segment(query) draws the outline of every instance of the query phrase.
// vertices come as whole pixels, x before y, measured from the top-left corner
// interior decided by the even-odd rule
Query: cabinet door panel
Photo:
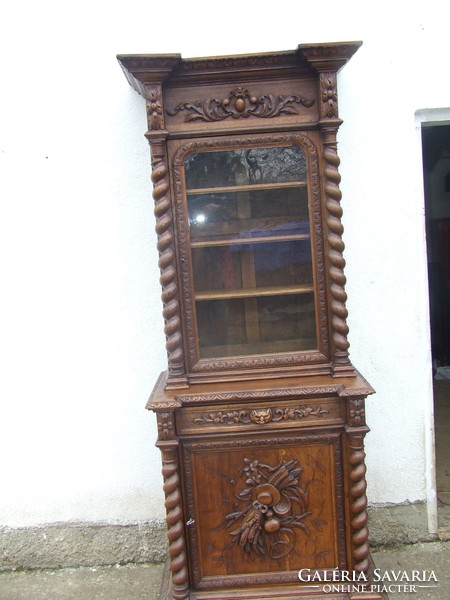
[[[188,442],[184,443],[185,481],[186,508],[190,519],[195,521],[188,529],[189,554],[191,558],[191,576],[197,589],[210,589],[231,586],[270,583],[275,575],[280,583],[298,582],[298,571],[302,568],[320,569],[345,568],[345,538],[342,491],[341,448],[339,434],[309,435],[289,437]]]

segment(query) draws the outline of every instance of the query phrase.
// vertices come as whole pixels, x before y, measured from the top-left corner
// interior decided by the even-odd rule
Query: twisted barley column
[[[346,279],[344,273],[345,261],[343,256],[344,244],[342,239],[343,227],[341,222],[342,212],[340,202],[342,195],[339,188],[340,178],[338,168],[340,161],[337,154],[336,137],[337,127],[327,127],[323,129],[324,141],[324,149],[323,153],[325,182],[325,203],[328,214],[326,220],[328,228],[328,255],[330,263],[329,274],[331,281],[330,289],[331,297],[330,309],[331,313],[332,338],[334,346],[334,359],[335,365],[342,366],[349,365],[348,351],[349,345],[347,340],[348,328],[346,321],[348,314],[345,304],[347,299],[345,288]]]
[[[351,517],[352,541],[352,551],[354,562],[353,569],[358,572],[367,571],[369,567],[369,559],[368,526],[367,528],[368,517],[366,509],[367,505],[365,476],[366,470],[364,461],[365,457],[364,446],[364,433],[358,433],[349,435],[349,445],[350,453],[349,457],[350,469],[350,491],[351,503],[350,507]]]
[[[169,192],[169,180],[166,155],[165,154],[165,144],[152,141],[152,168],[153,196],[155,203],[156,230],[158,237],[157,245],[159,253],[160,280],[162,287],[163,315],[165,322],[166,346],[168,356],[169,378],[180,378],[184,373],[184,356],[182,344],[180,312],[176,275],[172,213]]]
[[[180,487],[180,480],[178,472],[178,466],[177,447],[165,447],[161,443],[162,459],[162,472],[164,480],[163,488],[165,495],[166,519],[168,530],[170,565],[172,577],[173,596],[174,600],[184,600],[189,597],[187,561],[185,546],[184,529],[181,492]]]

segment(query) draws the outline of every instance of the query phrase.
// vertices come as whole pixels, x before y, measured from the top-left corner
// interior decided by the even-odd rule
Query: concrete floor
[[[450,421],[450,380],[434,380],[435,436],[436,460],[436,479],[438,502],[438,524],[440,528],[450,531]]]
[[[0,600],[156,600],[159,593],[164,564],[144,564],[138,565],[86,567],[51,570],[38,570],[0,573]]]
[[[0,600],[157,600],[163,571],[163,565],[144,564],[120,566],[51,570],[0,573]],[[428,571],[434,570],[439,583],[430,582],[437,587],[428,588],[418,587],[415,593],[390,593],[389,600],[448,600],[450,596],[450,542],[433,542],[404,546],[394,549],[381,549],[371,555],[376,566],[383,571],[415,570]]]
[[[439,583],[418,584],[415,592],[402,592],[396,591],[389,594],[389,600],[449,600],[450,596],[450,542],[443,542],[421,543],[404,546],[394,549],[382,549],[371,554],[376,567],[384,571],[399,571],[405,570],[409,573],[413,570],[425,571],[429,572],[434,571]],[[434,587],[419,587],[419,585],[429,585]]]

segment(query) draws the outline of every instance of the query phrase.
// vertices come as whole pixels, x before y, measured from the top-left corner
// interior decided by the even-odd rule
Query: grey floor
[[[438,503],[438,524],[440,528],[450,531],[450,422],[450,380],[435,380],[434,385],[435,411],[435,433],[436,455],[436,476]]]
[[[41,570],[0,573],[0,600],[156,600],[159,593],[163,569],[163,564],[145,564],[141,565],[111,566],[70,568],[54,570]]]
[[[0,600],[157,600],[164,565],[147,565],[136,565],[53,570],[0,573]],[[450,600],[450,542],[432,542],[405,546],[394,549],[382,549],[371,554],[375,564],[381,571],[416,570],[429,572],[434,571],[438,580],[437,584],[431,581],[433,587],[418,587],[414,593],[395,592],[389,595],[389,600]]]

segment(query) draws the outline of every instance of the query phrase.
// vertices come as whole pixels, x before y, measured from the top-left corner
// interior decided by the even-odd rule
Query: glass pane
[[[310,350],[317,348],[314,289],[305,154],[297,146],[197,153],[186,159],[187,198],[200,358]]]
[[[309,233],[309,225],[307,191],[306,187],[293,186],[260,190],[233,192],[198,194],[188,194],[188,209],[191,237],[191,241],[227,239],[234,238],[239,239],[258,236],[285,235]]]
[[[299,147],[293,146],[292,147],[270,148],[258,148],[198,153],[190,155],[185,161],[186,187],[190,189],[217,187],[238,186],[252,184],[260,184],[302,181],[306,179],[306,162],[304,153]]]
[[[255,288],[304,284],[309,284],[312,289],[313,281],[310,240],[299,241],[215,246],[193,248],[192,252],[195,288],[197,292],[212,290],[235,290],[237,295],[239,289]]]
[[[306,350],[316,347],[315,318],[314,298],[312,293],[301,295],[272,296],[257,298],[241,299],[211,300],[197,303],[197,318],[201,357],[206,358],[221,356],[230,356]],[[258,317],[250,321],[245,315],[249,310]]]

